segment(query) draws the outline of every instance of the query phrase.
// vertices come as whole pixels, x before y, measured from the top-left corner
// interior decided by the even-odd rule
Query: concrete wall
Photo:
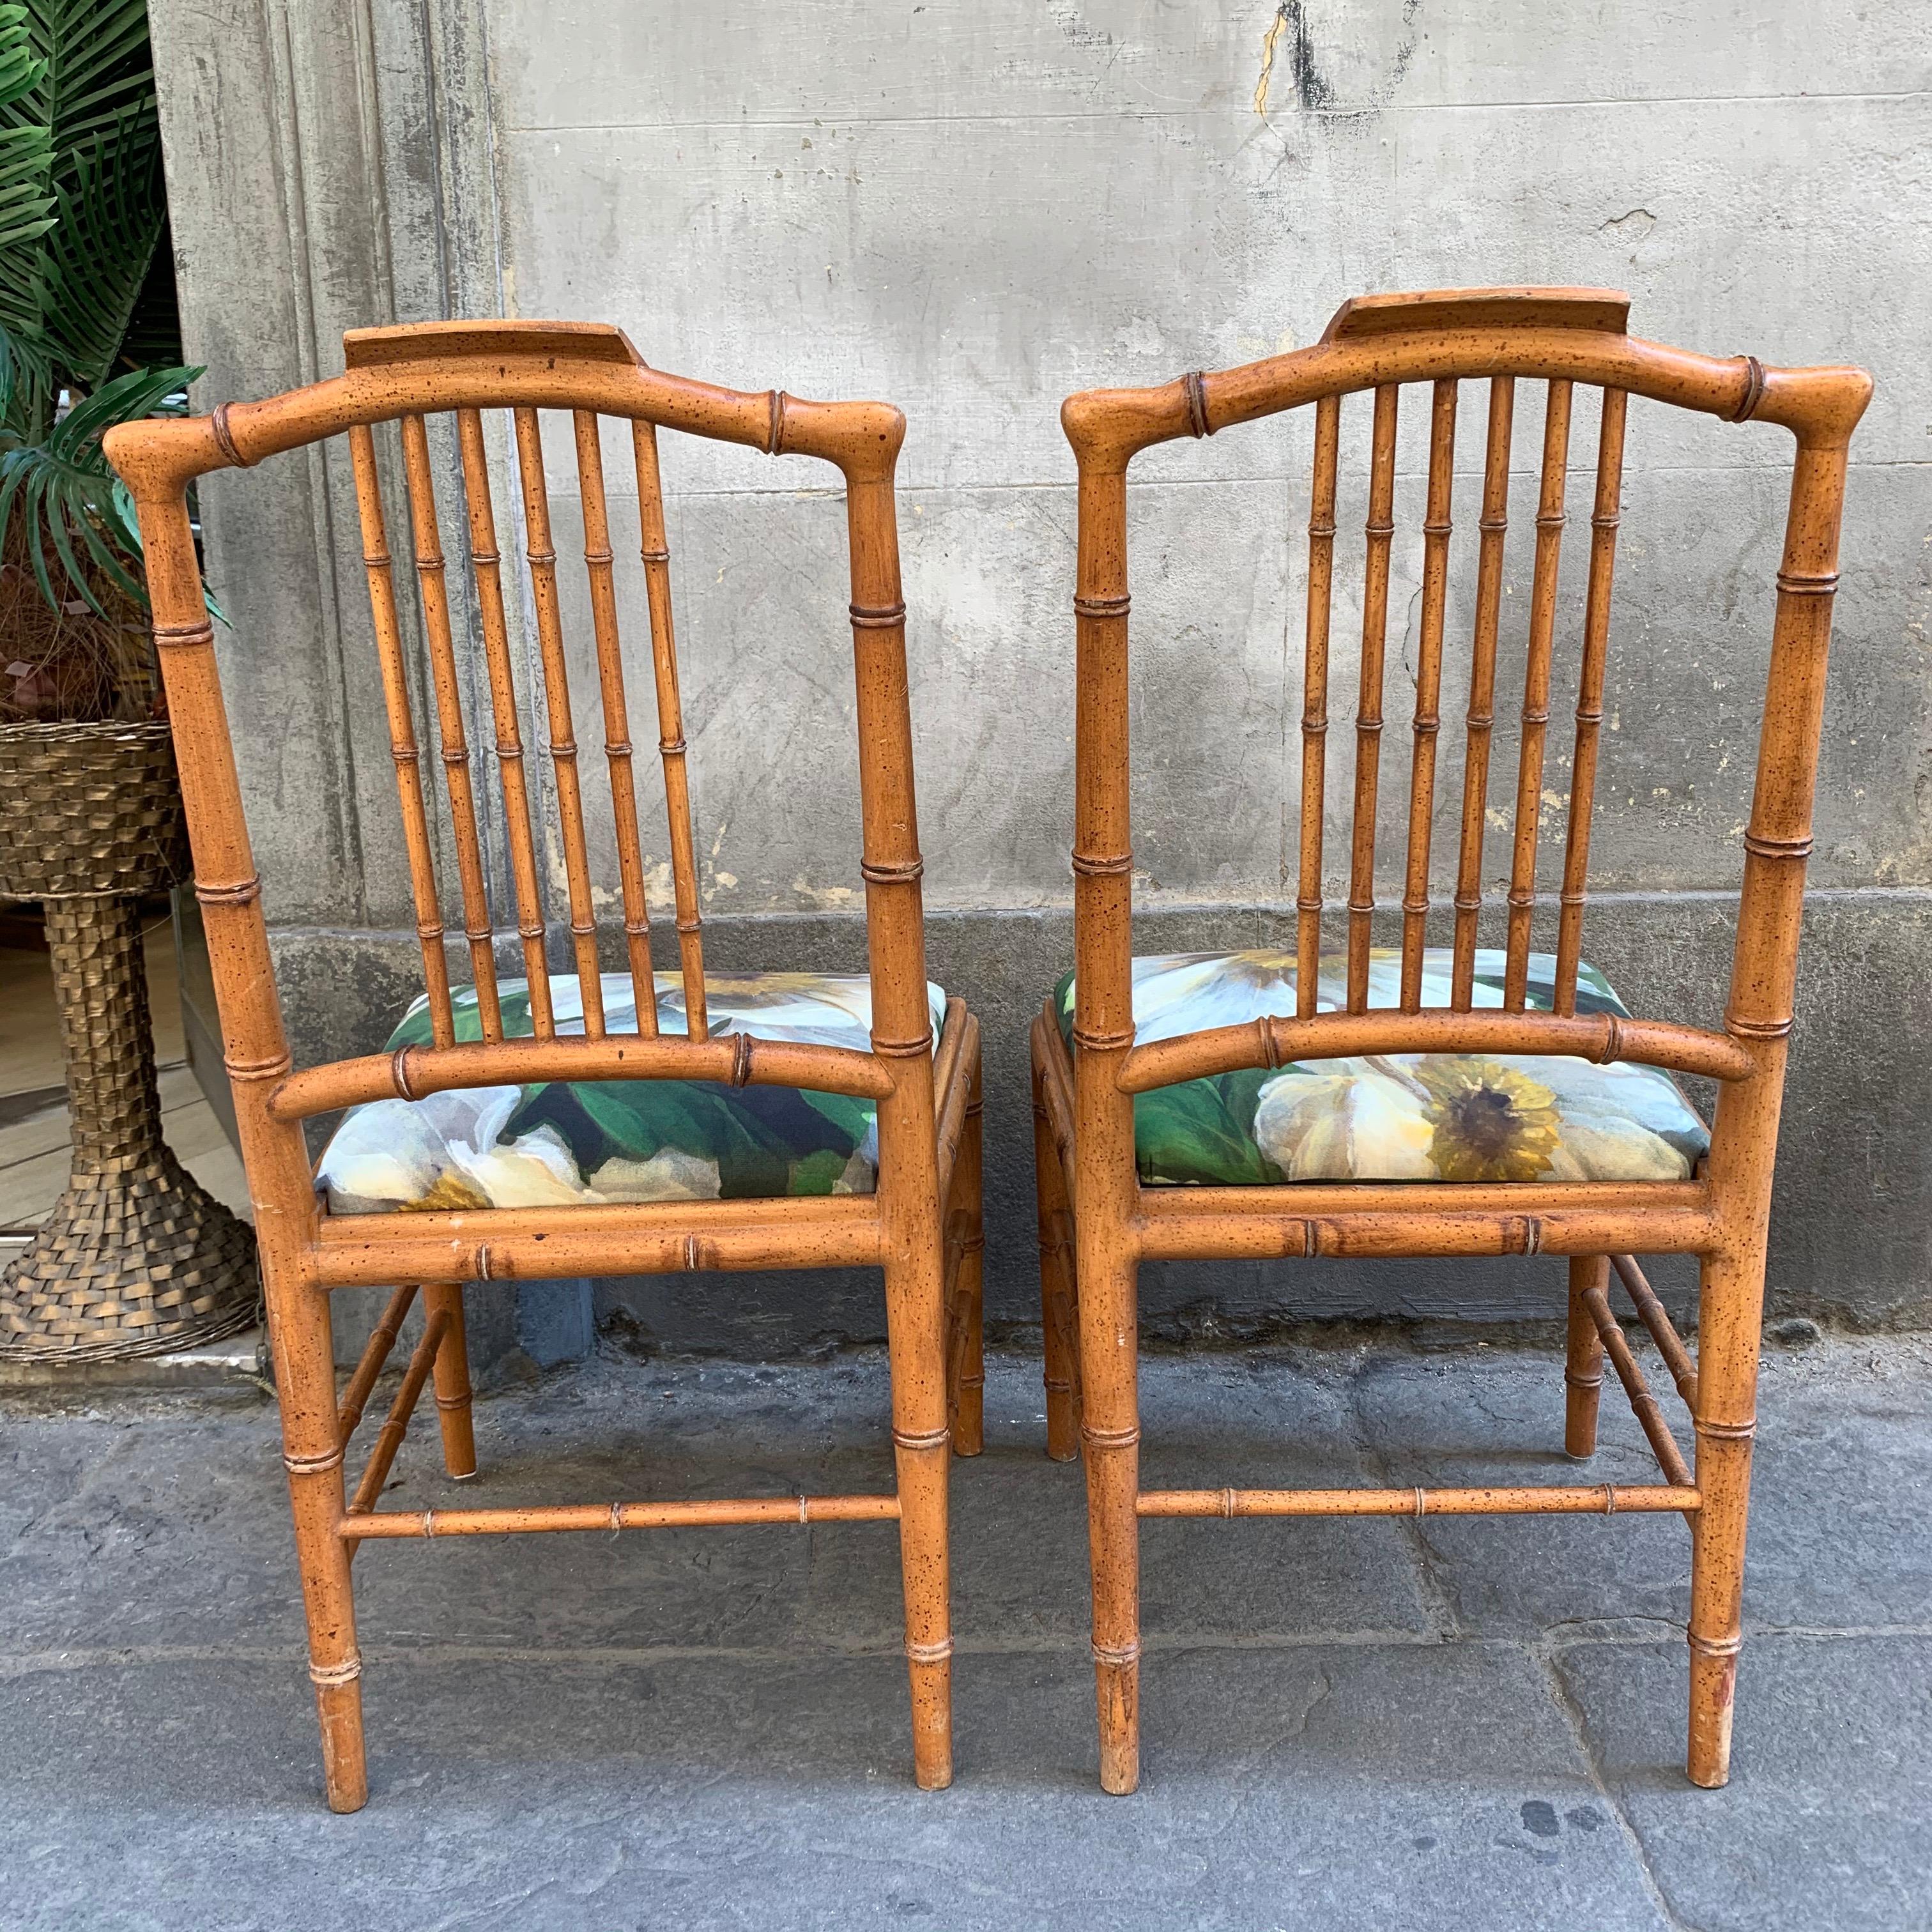
[[[1067,392],[1162,380],[1310,341],[1352,292],[1474,283],[1605,283],[1631,291],[1638,332],[1768,362],[1858,358],[1877,374],[1854,458],[1819,814],[1815,889],[1784,1156],[1773,1293],[1777,1304],[1868,1321],[1924,1321],[1932,1190],[1920,1045],[1932,827],[1925,621],[1932,366],[1925,341],[1932,12],[1907,0],[152,0],[184,314],[207,400],[263,394],[339,368],[340,332],[368,322],[502,312],[617,322],[662,366],[749,388],[890,398],[911,424],[901,471],[914,698],[934,956],[988,1025],[992,1312],[1023,1321],[1032,1292],[1024,1026],[1066,953],[1072,730],[1072,466],[1055,418]],[[1590,952],[1649,1009],[1715,1019],[1748,808],[1787,446],[1782,434],[1633,406]],[[1294,866],[1306,429],[1277,422],[1152,453],[1131,490],[1138,747],[1136,844],[1150,945],[1268,937]],[[824,477],[747,453],[669,443],[665,456],[707,916],[723,960],[862,962],[841,512]],[[341,453],[210,480],[203,499],[214,583],[235,622],[224,642],[260,852],[304,1049],[364,1050],[406,995],[410,915]],[[1303,1312],[1549,1313],[1559,1270],[1157,1270],[1150,1306],[1193,1328],[1258,1328]],[[646,1340],[780,1349],[880,1330],[871,1284],[601,1284],[587,1305]],[[1404,412],[1388,712],[1412,698],[1426,404]],[[1482,400],[1466,398],[1451,638],[1467,638]],[[1520,691],[1527,546],[1513,545],[1501,689]],[[1583,545],[1566,560],[1557,714],[1572,702]],[[1366,406],[1346,412],[1342,522],[1361,520]],[[1526,392],[1516,442],[1519,530],[1532,508],[1540,406]],[[553,436],[559,550],[580,536],[563,437]],[[1457,734],[1446,731],[1438,854],[1453,852]],[[1582,410],[1572,493],[1586,492],[1594,412]],[[1348,639],[1358,571],[1337,586],[1336,638]],[[587,665],[587,610],[574,579],[573,637]]]

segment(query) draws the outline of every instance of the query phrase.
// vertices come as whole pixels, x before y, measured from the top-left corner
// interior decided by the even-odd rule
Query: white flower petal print
[[[506,1145],[478,1150],[463,1144],[451,1148],[456,1167],[494,1208],[514,1208],[567,1204],[598,1200],[600,1197],[586,1187],[569,1148],[554,1129],[545,1124]]]
[[[1356,1060],[1329,1063],[1323,1071],[1293,1070],[1261,1088],[1255,1121],[1255,1138],[1264,1153],[1290,1181],[1370,1180],[1426,1180],[1433,1178],[1429,1151],[1435,1130],[1418,1094],[1405,1084]]]
[[[1558,1180],[1678,1180],[1689,1178],[1691,1166],[1682,1151],[1627,1114],[1606,1109],[1587,1112],[1565,1107],[1562,1113],[1559,1144],[1552,1156],[1550,1178]]]
[[[382,1211],[429,1193],[449,1163],[448,1146],[412,1103],[398,1099],[373,1102],[352,1111],[332,1140],[315,1178],[318,1190],[326,1193],[331,1212],[344,1214]]]

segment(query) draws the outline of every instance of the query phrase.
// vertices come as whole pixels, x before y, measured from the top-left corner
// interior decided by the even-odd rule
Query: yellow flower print
[[[1416,1061],[1412,1076],[1427,1094],[1427,1109],[1435,1126],[1429,1154],[1437,1176],[1446,1183],[1531,1181],[1550,1172],[1561,1141],[1562,1119],[1552,1091],[1528,1074],[1490,1059],[1429,1056]]]

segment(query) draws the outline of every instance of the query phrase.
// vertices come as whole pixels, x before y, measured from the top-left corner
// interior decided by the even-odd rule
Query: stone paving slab
[[[1707,1932],[1748,1932],[1789,1925],[1859,1932],[1932,1925],[1932,1628],[1908,1634],[1756,1634],[1742,1658],[1732,1780],[1722,1792],[1696,1792],[1656,1760],[1657,1714],[1684,1697],[1688,1673],[1682,1644],[1580,1647],[1562,1652],[1558,1667],[1582,1712],[1600,1773],[1638,1836],[1658,1887],[1682,1924]]]
[[[323,1809],[272,1406],[134,1399],[0,1408],[0,1923],[15,1928],[811,1926],[1349,1928],[1922,1928],[1932,1923],[1930,1538],[1909,1502],[1932,1474],[1932,1346],[1831,1340],[1768,1357],[1735,1780],[1714,1795],[1683,1781],[1684,1536],[1674,1521],[1150,1522],[1144,1540],[1144,1787],[1129,1800],[1096,1790],[1080,1472],[1045,1460],[1036,1360],[998,1355],[989,1364],[987,1454],[954,1466],[958,1783],[944,1795],[910,1788],[894,1538],[878,1525],[480,1540],[372,1548],[357,1565],[373,1796],[354,1820]],[[604,1360],[478,1403],[479,1481],[448,1482],[427,1414],[400,1460],[392,1505],[884,1486],[890,1478],[883,1360],[860,1354],[806,1368]],[[1544,1353],[1374,1344],[1147,1358],[1142,1400],[1150,1484],[1562,1480],[1560,1364]],[[1640,1477],[1633,1424],[1606,1391],[1604,1467]]]

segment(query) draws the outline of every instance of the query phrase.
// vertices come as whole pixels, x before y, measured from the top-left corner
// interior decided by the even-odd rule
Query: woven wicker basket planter
[[[31,1244],[0,1280],[0,1359],[77,1361],[158,1354],[230,1334],[255,1319],[258,1292],[253,1232],[186,1173],[163,1140],[138,913],[139,897],[171,886],[188,868],[172,746],[166,724],[26,723],[0,725],[0,796],[6,799],[7,833],[0,843],[0,897],[44,902],[62,1022],[73,1131],[69,1186]]]

